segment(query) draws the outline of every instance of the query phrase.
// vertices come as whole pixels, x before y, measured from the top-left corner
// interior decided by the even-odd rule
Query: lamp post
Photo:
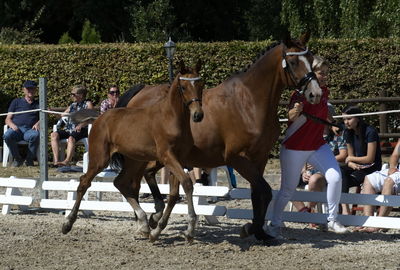
[[[169,40],[164,44],[165,52],[166,50],[166,55],[169,61],[168,71],[169,73],[169,78],[171,84],[173,80],[173,69],[172,62],[176,48],[175,44],[171,39],[171,37],[169,37]]]

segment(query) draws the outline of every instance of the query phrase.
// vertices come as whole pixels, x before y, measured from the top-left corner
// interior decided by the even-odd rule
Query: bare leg
[[[394,188],[394,182],[389,176],[387,179],[386,177],[382,190],[382,195],[394,195],[393,186]],[[388,216],[390,212],[392,209],[392,207],[386,206],[381,206],[379,210],[379,212],[378,216],[382,217],[387,216]]]
[[[318,192],[322,192],[324,189],[326,185],[326,181],[323,175],[322,175],[318,173],[314,173],[316,174],[311,175],[308,185],[309,189],[309,191]],[[318,204],[315,202],[310,202],[309,207],[311,209],[312,209]]]
[[[74,154],[75,146],[76,142],[74,138],[73,137],[69,137],[68,139],[67,146],[66,155],[66,159],[63,161],[59,163],[59,164],[68,166],[71,161]]]
[[[53,164],[57,165],[56,164],[60,161],[58,160],[59,154],[59,134],[56,132],[52,132],[51,135],[51,144],[53,155]]]
[[[364,180],[362,194],[376,194],[376,192],[375,190],[369,181],[367,177],[366,176]],[[364,216],[373,216],[374,211],[375,207],[376,206],[370,205],[364,205],[364,210],[363,212]]]

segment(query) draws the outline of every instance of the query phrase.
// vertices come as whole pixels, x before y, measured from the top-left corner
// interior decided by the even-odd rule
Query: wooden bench
[[[204,216],[209,224],[214,224],[218,223],[217,216],[224,216],[226,212],[226,206],[209,205],[207,201],[207,197],[226,197],[229,193],[228,187],[208,186],[195,186],[194,189],[193,198],[196,214]],[[41,199],[40,206],[44,208],[71,210],[74,204],[76,196],[76,192],[78,185],[78,181],[74,180],[68,181],[44,181],[41,189],[49,191],[66,191],[67,195],[65,199]],[[87,198],[81,201],[80,210],[101,211],[122,211],[129,212],[133,211],[132,207],[125,201],[116,201],[90,200]],[[92,182],[91,186],[88,190],[88,192],[119,192],[111,182]],[[177,203],[171,213],[178,214],[187,214],[187,204],[183,203]],[[140,205],[145,212],[150,213],[155,212],[154,207],[154,203],[140,203]],[[161,194],[169,194],[169,185],[165,184],[159,184],[159,187]],[[150,189],[146,183],[141,185],[140,193],[151,193]],[[183,187],[180,187],[179,194],[184,195]]]
[[[23,196],[20,188],[27,188],[31,189],[35,188],[37,181],[32,179],[20,179],[13,176],[7,178],[0,178],[0,187],[6,187],[5,195],[0,195],[0,204],[3,204],[2,209],[2,214],[4,215],[9,214],[11,209],[11,205],[18,205],[22,211],[26,211],[28,206],[32,204],[33,200],[33,196]]]
[[[360,226],[375,227],[393,229],[400,229],[400,217],[387,217],[365,216],[343,215],[339,215],[338,219],[343,225],[350,226]],[[342,193],[340,202],[350,204],[387,206],[400,207],[400,196],[390,195],[376,195],[356,194],[352,193],[348,194]],[[292,212],[286,211],[283,214],[283,220],[290,222],[319,223],[326,223],[327,218],[327,214],[315,213]],[[296,191],[291,200],[308,202],[311,201],[326,203],[326,192],[316,192]],[[253,213],[251,209],[242,209],[228,208],[226,215],[228,218],[237,219],[253,219]],[[231,199],[250,199],[250,189],[233,189],[230,193]],[[266,220],[271,220],[271,207],[268,208]],[[273,196],[276,196],[278,190],[273,190]],[[272,200],[270,206],[275,202]]]

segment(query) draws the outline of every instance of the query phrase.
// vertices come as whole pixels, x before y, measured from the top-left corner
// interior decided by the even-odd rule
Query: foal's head
[[[201,79],[199,72],[201,68],[201,61],[199,60],[194,68],[190,68],[185,66],[184,62],[181,60],[179,64],[179,73],[175,81],[177,81],[179,90],[181,92],[183,100],[185,104],[190,110],[190,114],[194,122],[199,122],[203,119],[202,100],[202,95],[204,84]]]
[[[312,69],[313,55],[308,50],[306,45],[309,40],[310,36],[307,32],[307,34],[302,35],[298,41],[288,38],[283,42],[286,48],[284,48],[283,55],[282,65],[286,72],[288,73],[292,83],[292,86],[295,86],[305,97],[309,103],[314,104],[318,104],[322,95],[322,91],[319,85],[315,74]]]

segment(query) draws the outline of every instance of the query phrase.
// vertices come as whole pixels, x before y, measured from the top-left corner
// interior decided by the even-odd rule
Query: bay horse
[[[233,167],[238,173],[250,183],[253,212],[253,222],[245,224],[241,230],[241,237],[246,237],[254,234],[256,239],[268,242],[272,239],[263,229],[267,209],[272,197],[271,187],[263,177],[269,154],[280,133],[279,121],[277,111],[282,91],[289,87],[299,89],[309,103],[316,104],[320,102],[322,91],[312,70],[313,54],[305,47],[310,37],[308,33],[295,40],[289,37],[267,49],[249,68],[232,76],[214,88],[204,90],[202,107],[205,114],[203,121],[197,124],[191,123],[191,129],[194,141],[186,161],[187,166],[210,168],[226,165]],[[145,102],[149,103],[160,102],[164,97],[160,96],[154,97],[152,89],[141,91],[130,100],[127,107],[136,107]],[[155,173],[162,165],[158,164],[146,170],[145,177],[149,184],[156,186]],[[169,200],[165,213],[175,204]],[[161,215],[157,212],[153,217],[157,218]],[[157,219],[150,221],[156,223]]]
[[[192,242],[197,217],[196,216],[192,200],[193,186],[189,175],[184,172],[182,165],[193,143],[193,139],[190,129],[190,118],[195,124],[203,119],[203,112],[201,106],[202,91],[204,86],[199,75],[201,64],[200,60],[194,68],[186,68],[181,60],[180,70],[168,90],[164,99],[156,104],[141,108],[118,108],[109,110],[98,118],[85,109],[74,114],[74,120],[86,121],[97,118],[94,122],[89,137],[89,162],[87,172],[80,177],[80,181],[77,191],[77,198],[71,211],[62,227],[62,231],[65,235],[71,230],[76,218],[82,198],[96,175],[109,165],[110,158],[121,162],[122,169],[114,181],[114,185],[123,195],[134,210],[137,216],[139,226],[138,231],[148,237],[153,241],[158,238],[167,221],[160,220],[157,227],[150,232],[146,214],[139,205],[138,198],[141,178],[148,162],[154,160],[160,160],[174,175],[182,185],[186,195],[188,207],[188,227],[184,234],[187,240]],[[166,86],[156,86],[153,91],[158,91]],[[118,158],[116,154],[122,155],[123,159]],[[161,207],[165,208],[163,202]]]

